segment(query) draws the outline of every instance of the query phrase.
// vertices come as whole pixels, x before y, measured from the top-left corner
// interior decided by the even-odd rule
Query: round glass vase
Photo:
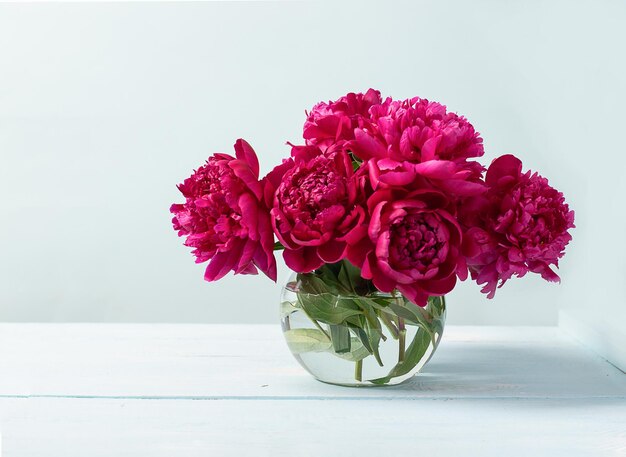
[[[293,273],[283,289],[280,308],[282,330],[288,346],[296,360],[315,378],[326,383],[345,386],[376,386],[395,385],[407,380],[419,372],[433,355],[442,336],[446,314],[445,297],[430,297],[425,308],[415,305],[398,292],[386,293],[374,290],[363,294],[340,292],[328,292],[329,288],[319,281],[316,287],[303,287],[303,275]]]

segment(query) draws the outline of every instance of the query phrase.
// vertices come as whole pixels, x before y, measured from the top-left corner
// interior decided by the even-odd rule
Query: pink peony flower
[[[418,174],[431,180],[434,185],[448,192],[459,195],[474,195],[485,191],[479,181],[484,170],[481,164],[467,159],[482,156],[484,152],[481,138],[472,125],[463,117],[446,111],[446,107],[438,103],[416,97],[402,101],[392,101],[388,99],[383,103],[370,107],[369,116],[354,132],[354,140],[350,141],[349,148],[358,157],[369,162],[371,180],[374,186],[389,184],[410,183]]]
[[[371,219],[366,226],[367,235],[358,242],[349,246],[347,256],[352,263],[361,268],[361,275],[366,279],[370,279],[378,289],[384,292],[390,292],[396,289],[417,305],[425,306],[429,296],[440,296],[451,291],[455,285],[457,274],[462,280],[467,277],[467,269],[460,252],[462,239],[461,230],[453,214],[449,199],[441,191],[424,188],[412,191],[400,189],[383,188],[374,192],[367,202],[369,212]]]
[[[170,210],[174,215],[172,222],[179,236],[187,236],[184,245],[195,248],[192,252],[196,257],[196,262],[201,263],[210,260],[205,272],[205,279],[210,282],[220,279],[231,270],[238,274],[257,274],[257,267],[273,280],[276,281],[276,264],[273,252],[274,239],[268,208],[264,201],[263,183],[258,181],[259,166],[257,157],[253,149],[246,141],[239,139],[235,144],[236,158],[226,154],[216,153],[190,177],[178,186],[186,201],[182,204],[173,204]]]
[[[486,174],[487,194],[469,199],[462,207],[461,221],[467,228],[464,243],[464,251],[467,256],[471,274],[478,284],[484,284],[482,291],[492,298],[495,294],[496,287],[500,287],[513,276],[523,277],[528,271],[540,274],[545,280],[557,282],[561,279],[549,266],[558,266],[558,259],[564,255],[564,249],[571,239],[568,230],[574,227],[574,214],[565,202],[562,193],[551,187],[546,179],[530,171],[522,173],[522,162],[512,155],[504,155],[493,161]]]
[[[407,161],[398,161],[386,158],[382,159],[373,158],[365,162],[369,173],[369,181],[373,189],[381,187],[393,187],[410,185],[425,178],[429,184],[454,197],[464,197],[482,194],[486,189],[481,179],[481,171],[464,169],[452,161],[435,159],[420,163],[415,163]]]
[[[314,106],[310,113],[307,113],[307,118],[303,130],[303,136],[306,141],[307,145],[329,146],[337,141],[345,141],[354,139],[354,129],[359,126],[360,119],[369,116],[368,112],[371,106],[382,103],[380,92],[370,88],[365,94],[359,93],[350,93],[337,100],[326,103],[321,102]]]
[[[446,111],[446,107],[438,103],[415,97],[404,101],[392,101],[388,99],[384,103],[372,106],[370,110],[370,122],[355,130],[354,153],[364,160],[372,158],[388,158],[399,161],[422,162],[437,159],[463,163],[469,158],[482,156],[484,152],[482,139],[469,122],[463,117]]]
[[[347,244],[352,238],[356,227],[364,221],[365,211],[359,204],[360,192],[349,155],[340,148],[323,150],[312,146],[301,146],[292,148],[292,157],[287,170],[284,162],[280,167],[281,171],[275,174],[282,176],[274,194],[274,203],[271,211],[272,223],[279,240],[286,248],[283,255],[287,265],[297,272],[309,272],[318,268],[324,263],[335,263],[344,257]]]

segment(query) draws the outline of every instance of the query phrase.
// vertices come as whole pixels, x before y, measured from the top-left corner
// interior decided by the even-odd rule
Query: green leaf
[[[402,306],[395,303],[389,303],[389,307],[395,314],[395,315],[404,319],[409,322],[413,323],[417,325],[429,327],[430,324],[416,308],[420,308],[418,306],[411,303],[407,304],[407,306]]]
[[[378,364],[382,367],[383,363],[379,351],[379,347],[382,336],[382,331],[379,329],[370,327],[368,323],[366,331],[368,335],[371,346],[372,346],[373,354]]]
[[[433,318],[437,318],[442,317],[445,311],[445,296],[439,296],[435,297],[429,297],[427,309],[429,310]]]
[[[340,354],[350,352],[351,348],[351,339],[349,330],[347,326],[343,325],[329,325],[330,330],[331,338],[333,349],[335,353]]]
[[[445,297],[441,296],[439,297],[429,297],[429,301],[428,303],[427,310],[432,316],[431,328],[432,332],[437,334],[440,339],[443,332],[445,320]]]
[[[354,286],[352,282],[352,280],[344,264],[342,263],[341,267],[338,274],[338,279],[341,285],[345,288],[352,293],[355,293]]]
[[[380,297],[375,298],[361,297],[359,301],[366,303],[377,311],[384,323],[385,319],[382,315],[386,314],[403,319],[407,324],[418,326],[429,334],[433,343],[436,343],[435,332],[441,335],[443,331],[443,310],[445,310],[445,301],[443,297],[430,297],[427,307],[423,308],[407,300],[403,297],[399,296],[398,298],[402,298],[402,304],[398,303],[397,299],[393,299]],[[433,319],[432,311],[441,316]],[[393,335],[393,329],[390,330]]]
[[[373,288],[372,282],[361,277],[361,270],[345,259],[340,263],[340,267],[337,276],[338,280],[342,287],[346,289],[351,294],[359,296],[367,295]]]
[[[353,331],[362,344],[370,354],[374,353],[372,346],[369,340],[369,337],[363,328],[359,326],[351,328]]]
[[[379,346],[381,337],[381,333],[376,329],[372,329],[364,318],[361,316],[361,321],[359,326],[350,327],[352,330],[368,352],[374,356],[380,366],[384,366],[383,365],[379,352]]]
[[[409,373],[423,358],[431,342],[431,336],[420,328],[415,337],[405,352],[405,357],[403,361],[397,363],[390,371],[387,376],[371,380],[369,381],[375,384],[387,384],[392,379]]]
[[[381,310],[378,314],[379,317],[382,322],[392,335],[393,339],[398,340],[399,336],[399,332],[397,327],[395,325],[391,320],[389,316],[389,313],[382,311]]]
[[[351,338],[350,344],[351,350],[348,352],[338,353],[334,351],[332,343],[324,333],[317,329],[311,329],[305,328],[303,329],[294,329],[285,331],[284,334],[288,345],[291,351],[295,354],[300,354],[308,352],[328,352],[340,358],[351,362],[355,362],[363,359],[370,355],[368,351],[357,338]]]
[[[329,267],[325,265],[319,271],[319,273],[298,274],[297,279],[299,286],[299,291],[303,293],[307,293],[316,295],[323,294],[339,295],[340,291],[340,286],[337,278]]]
[[[352,297],[350,298],[343,298],[340,300],[350,302],[360,309],[361,309],[363,315],[371,328],[377,329],[382,339],[386,341],[386,337],[382,334],[382,327],[378,319],[378,315],[375,310],[368,301],[362,297]],[[365,328],[364,325],[359,322],[358,326]]]
[[[379,297],[374,298],[370,297],[362,297],[362,301],[368,304],[373,308],[380,311],[385,312],[393,316],[397,315],[389,308],[389,304],[392,303],[397,304],[396,299],[394,299]]]
[[[294,306],[294,304],[288,301],[283,301],[282,303],[281,301],[280,309],[281,317],[285,317],[298,310],[299,309]]]
[[[370,355],[369,351],[365,348],[359,339],[352,337],[351,340],[351,348],[350,352],[342,353],[341,354],[335,353],[336,356],[341,358],[352,362],[356,362],[365,358]]]
[[[317,329],[302,328],[300,329],[296,329],[286,330],[284,333],[285,338],[292,353],[297,354],[308,352],[324,352],[332,349],[332,344],[329,338],[322,331]]]
[[[419,326],[424,331],[429,334],[429,335],[434,345],[436,341],[433,329],[433,323],[432,316],[424,309],[407,300],[404,300],[404,307],[395,303],[389,303],[389,307],[398,317],[402,318],[409,323]]]
[[[362,311],[355,305],[349,301],[344,301],[329,293],[315,294],[301,293],[298,293],[298,299],[302,308],[310,318],[329,324],[342,324],[351,316],[362,314]]]

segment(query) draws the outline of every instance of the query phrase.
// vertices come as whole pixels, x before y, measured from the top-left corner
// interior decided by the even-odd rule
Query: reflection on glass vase
[[[425,307],[420,307],[410,302],[399,293],[385,293],[378,291],[369,284],[354,284],[351,280],[350,267],[347,262],[342,265],[331,265],[322,267],[326,270],[307,274],[293,274],[283,290],[280,308],[282,329],[289,348],[296,359],[309,373],[322,382],[347,386],[377,386],[398,384],[417,374],[433,355],[442,336],[446,314],[444,297],[431,297]]]

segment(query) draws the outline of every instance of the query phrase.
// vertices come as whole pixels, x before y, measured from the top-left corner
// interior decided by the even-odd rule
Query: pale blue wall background
[[[229,151],[236,138],[245,137],[258,151],[264,173],[289,152],[284,141],[298,141],[305,110],[318,101],[373,87],[397,98],[419,95],[446,103],[450,109],[467,115],[486,140],[487,163],[498,154],[515,153],[564,192],[577,213],[576,237],[562,265],[560,287],[530,277],[513,281],[488,302],[473,283],[462,284],[450,297],[450,323],[555,325],[559,306],[587,306],[598,290],[617,316],[624,316],[625,287],[623,110],[626,100],[624,55],[626,6],[625,2],[569,2],[432,1],[428,2],[322,2],[130,4],[0,4],[0,321],[111,321],[276,322],[278,286],[263,277],[230,277],[213,285],[202,281],[203,266],[197,266],[170,227],[169,204],[180,199],[175,186],[213,151]]]

